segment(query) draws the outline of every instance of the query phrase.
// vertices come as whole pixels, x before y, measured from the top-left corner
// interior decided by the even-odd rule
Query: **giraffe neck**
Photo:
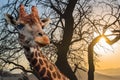
[[[45,55],[43,55],[41,51],[36,47],[37,48],[31,48],[31,49],[27,47],[23,49],[25,49],[25,54],[27,58],[30,63],[30,64],[40,77],[42,80],[68,80],[67,77],[64,76],[53,63],[50,62]]]

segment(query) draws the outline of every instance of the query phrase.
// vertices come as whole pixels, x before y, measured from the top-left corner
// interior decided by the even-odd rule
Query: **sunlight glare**
[[[111,46],[108,44],[106,42],[104,38],[101,38],[99,42],[95,45],[94,49],[96,53],[102,56],[108,55],[107,56],[109,55],[107,54],[112,54],[113,53],[113,49],[112,46]]]
[[[110,45],[106,43],[105,38],[102,37],[99,42],[95,45],[94,50],[96,53],[102,56],[108,56],[109,53],[109,55],[113,53],[114,53],[113,47]],[[106,31],[105,35],[108,35],[112,33],[109,29],[108,31]],[[113,39],[114,36],[110,36],[112,37],[109,37],[109,39]],[[96,33],[95,36],[96,38]]]

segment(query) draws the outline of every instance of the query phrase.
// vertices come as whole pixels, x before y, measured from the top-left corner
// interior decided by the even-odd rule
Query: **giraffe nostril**
[[[38,33],[39,36],[43,36],[43,34],[42,33]]]

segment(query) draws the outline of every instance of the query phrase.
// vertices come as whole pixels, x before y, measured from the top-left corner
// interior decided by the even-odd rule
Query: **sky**
[[[119,41],[111,46],[112,45],[107,44],[104,40],[100,41],[103,43],[98,43],[102,45],[101,46],[97,44],[95,47],[95,52],[99,54],[98,60],[99,59],[98,63],[96,63],[97,65],[96,64],[96,69],[105,69],[116,68],[114,69],[119,68],[120,68],[120,41]]]
[[[101,40],[94,48],[95,52],[99,54],[98,60],[99,59],[98,63],[96,63],[96,69],[105,69],[116,68],[120,68],[120,41],[119,41],[112,45],[111,46],[104,41],[106,40]],[[101,9],[102,8],[97,7],[99,6],[97,4],[95,8],[94,7],[95,12],[94,10],[95,13],[101,15],[99,14],[103,13]],[[118,3],[116,3],[120,5],[120,0],[118,0]],[[110,33],[109,31],[108,33]],[[104,47],[101,47],[102,46]]]
[[[100,46],[95,47],[95,51],[99,54],[99,58],[98,56],[99,61],[96,65],[96,69],[105,69],[116,68],[120,68],[120,41],[119,41],[113,45],[111,46],[110,46],[104,42],[104,40],[100,42],[104,43],[100,45],[102,45],[107,48],[102,48],[104,47],[100,48]],[[3,6],[6,0],[0,0],[0,7]],[[119,2],[120,4],[120,0],[118,0]],[[26,66],[25,64],[24,66]]]

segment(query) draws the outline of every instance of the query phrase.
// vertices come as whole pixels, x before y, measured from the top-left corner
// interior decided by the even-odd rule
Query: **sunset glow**
[[[99,42],[95,45],[94,50],[98,55],[99,57],[98,56],[99,62],[97,64],[96,69],[104,69],[119,68],[120,66],[120,61],[119,63],[120,57],[120,53],[119,51],[120,47],[120,43],[119,45],[120,41],[119,41],[116,43],[112,45],[107,44],[104,37],[102,37]],[[107,31],[106,31],[105,35],[108,35],[113,33],[109,30]],[[111,41],[115,36],[108,36],[108,37]],[[94,35],[96,38],[98,36],[95,32]]]

